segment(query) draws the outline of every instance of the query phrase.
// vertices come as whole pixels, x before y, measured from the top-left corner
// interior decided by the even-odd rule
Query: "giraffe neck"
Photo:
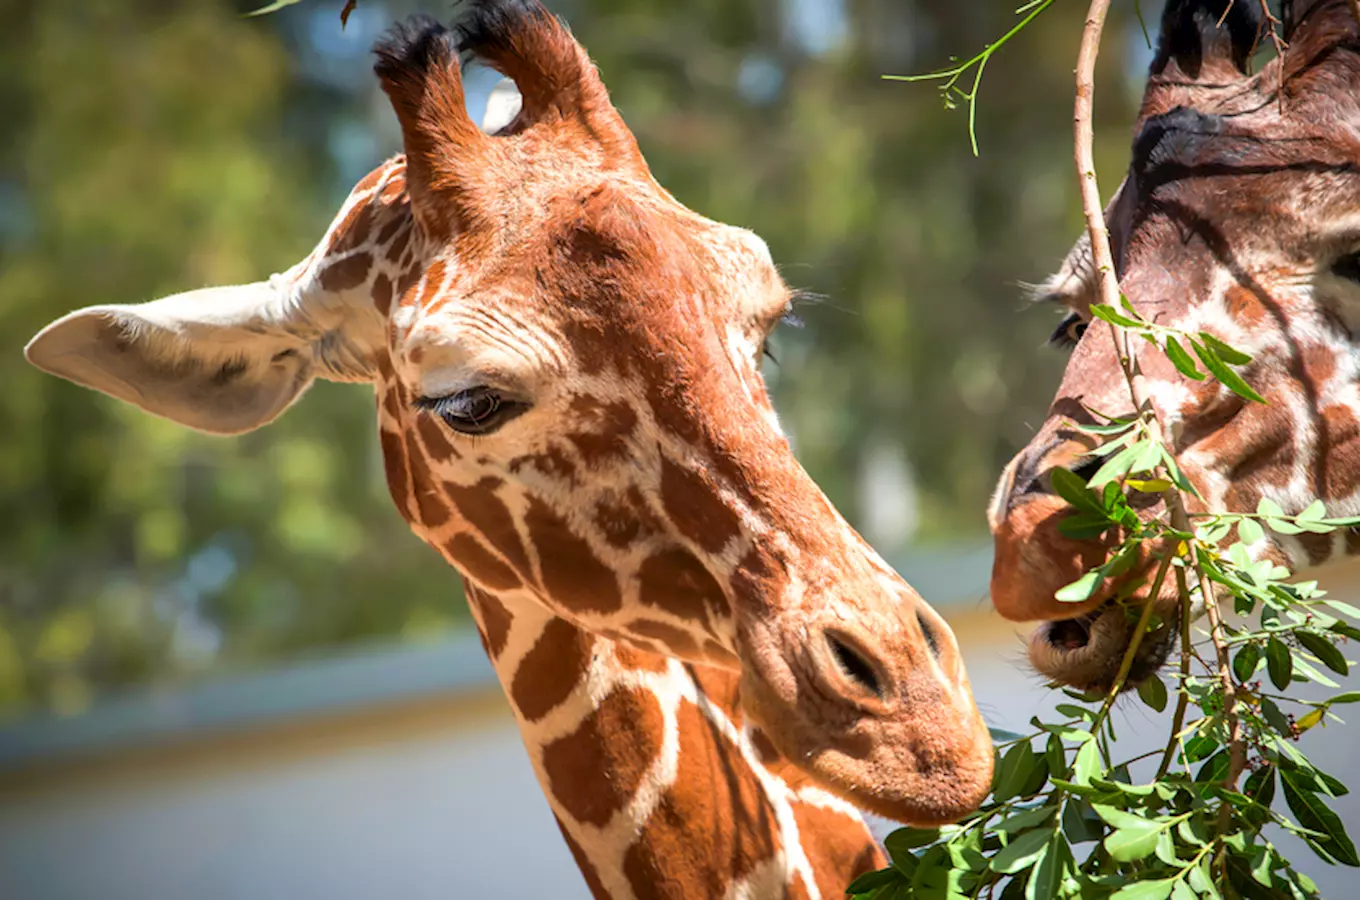
[[[594,896],[614,900],[657,897],[776,897],[839,898],[856,875],[883,864],[882,854],[856,809],[818,788],[773,752],[766,740],[743,721],[737,701],[737,672],[685,663],[587,632],[514,593],[497,595],[467,581],[467,595],[485,647],[512,706],[534,769],[568,844]]]

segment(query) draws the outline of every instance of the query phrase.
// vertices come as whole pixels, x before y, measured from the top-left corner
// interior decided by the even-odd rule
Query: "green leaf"
[[[1140,323],[1117,312],[1110,306],[1105,304],[1091,304],[1089,308],[1092,316],[1125,328],[1140,328]]]
[[[1214,752],[1219,746],[1219,742],[1211,736],[1206,734],[1197,734],[1186,742],[1184,750],[1187,762],[1196,762],[1206,758]]]
[[[1136,828],[1146,825],[1157,827],[1158,823],[1147,818],[1111,806],[1100,804],[1093,804],[1092,808],[1106,823],[1115,828]]]
[[[1264,538],[1264,530],[1260,524],[1255,519],[1240,519],[1237,524],[1239,540],[1247,544],[1253,544]]]
[[[1129,487],[1142,493],[1159,494],[1171,489],[1172,484],[1169,480],[1161,478],[1143,479],[1127,478],[1124,483]],[[1134,468],[1151,469],[1160,460],[1160,451],[1155,445],[1151,445],[1156,457],[1142,466],[1143,460],[1139,461],[1139,465]]]
[[[994,800],[1004,801],[1019,795],[1031,778],[1034,769],[1042,763],[1033,751],[1029,742],[1025,741],[1014,746],[1006,753],[998,767],[994,783]]]
[[[1199,336],[1207,346],[1213,349],[1217,356],[1228,364],[1237,365],[1244,365],[1251,362],[1251,356],[1227,344],[1210,333],[1200,331]]]
[[[1325,517],[1326,513],[1325,503],[1320,499],[1315,499],[1311,504],[1295,517],[1301,522],[1319,522]]]
[[[1032,717],[1030,721],[1035,727],[1054,735],[1064,741],[1081,742],[1086,742],[1091,740],[1093,736],[1089,730],[1076,725],[1058,725],[1042,722],[1036,717]]]
[[[1179,822],[1176,827],[1176,831],[1186,843],[1197,846],[1202,846],[1210,841],[1210,832],[1203,819],[1197,814]]]
[[[1347,691],[1335,695],[1329,698],[1327,702],[1330,704],[1343,704],[1360,702],[1360,691]]]
[[[1098,514],[1081,512],[1073,514],[1059,520],[1058,525],[1059,532],[1063,535],[1072,539],[1081,541],[1093,539],[1098,537],[1110,528],[1112,524],[1108,517],[1102,512]]]
[[[1323,601],[1325,604],[1343,615],[1356,620],[1360,620],[1360,609],[1343,602],[1328,599]]]
[[[1061,829],[1069,843],[1079,843],[1098,840],[1104,835],[1103,824],[1097,815],[1085,804],[1074,801],[1070,801],[1065,804],[1061,820]]]
[[[1088,785],[1095,774],[1101,770],[1101,761],[1097,741],[1088,741],[1078,749],[1073,765],[1073,779],[1075,783],[1082,785]]]
[[[1185,863],[1176,856],[1174,837],[1169,829],[1159,834],[1155,850],[1156,857],[1161,861],[1171,866],[1182,867]]]
[[[1327,839],[1318,841],[1326,852],[1338,861],[1350,866],[1360,866],[1360,859],[1338,816],[1315,794],[1307,790],[1295,773],[1281,768],[1280,776],[1286,801],[1292,813],[1302,827],[1328,835]]]
[[[1233,660],[1232,667],[1234,675],[1239,683],[1246,683],[1250,681],[1256,670],[1260,660],[1261,654],[1259,646],[1254,643],[1247,643],[1240,648]]]
[[[1348,674],[1348,664],[1343,653],[1330,640],[1317,634],[1304,631],[1297,631],[1296,637],[1300,643],[1306,649],[1319,659],[1327,668],[1339,674],[1344,675]]]
[[[1260,701],[1261,713],[1268,725],[1277,733],[1287,737],[1292,733],[1287,719],[1274,701],[1263,697]]]
[[[1197,900],[1198,894],[1189,885],[1185,880],[1176,880],[1171,893],[1171,900]]]
[[[885,847],[893,861],[900,864],[901,859],[912,855],[911,850],[934,843],[940,837],[938,829],[920,829],[909,827],[903,827],[893,831],[884,840]]]
[[[1193,360],[1178,341],[1173,336],[1166,336],[1165,353],[1178,371],[1187,377],[1197,381],[1203,380],[1206,376],[1198,370]]]
[[[904,880],[902,874],[890,866],[889,868],[867,872],[855,879],[846,889],[846,893],[852,895],[865,894],[887,885],[900,884]]]
[[[1263,496],[1258,503],[1257,511],[1258,515],[1270,517],[1277,517],[1285,515],[1283,509],[1273,500]]]
[[[1071,856],[1067,842],[1061,833],[1053,832],[1047,845],[1033,864],[1031,873],[1026,885],[1025,895],[1026,900],[1052,900],[1056,895]]]
[[[1250,400],[1264,404],[1266,400],[1250,386],[1220,358],[1216,351],[1211,347],[1192,339],[1191,344],[1196,354],[1205,366],[1223,385],[1236,394]]]
[[[1008,835],[1021,832],[1039,825],[1055,813],[1056,807],[1047,805],[1014,813],[992,827],[991,831]]]
[[[989,864],[994,872],[1005,874],[1015,873],[1029,867],[1046,847],[1052,834],[1051,830],[1044,829],[1026,832],[1018,836],[994,855]]]
[[[1070,504],[1079,509],[1103,514],[1103,509],[1088,489],[1084,479],[1065,468],[1055,467],[1050,471],[1050,482],[1055,493]]]
[[[1200,769],[1195,778],[1196,782],[1202,784],[1218,783],[1224,780],[1230,766],[1230,755],[1228,750],[1224,749],[1210,757]]]
[[[1190,869],[1187,878],[1189,885],[1202,897],[1209,897],[1216,898],[1220,896],[1214,883],[1209,873],[1210,859],[1206,853],[1197,866]]]
[[[1061,602],[1079,603],[1090,599],[1098,591],[1104,580],[1103,572],[1098,568],[1083,574],[1080,578],[1056,591],[1054,597]]]
[[[1275,766],[1262,766],[1248,775],[1243,785],[1243,793],[1261,807],[1269,809],[1274,800],[1276,785]],[[1262,810],[1249,807],[1239,811],[1245,818],[1256,827],[1260,827],[1269,818]]]
[[[1104,839],[1104,846],[1113,859],[1122,862],[1143,859],[1155,851],[1158,836],[1164,828],[1164,824],[1145,819],[1107,806],[1092,804],[1097,813],[1116,830]]]
[[[1089,486],[1094,489],[1098,489],[1108,483],[1130,472],[1133,468],[1135,462],[1146,452],[1149,442],[1144,440],[1127,447],[1107,460],[1089,481]]]
[[[1161,880],[1136,882],[1120,889],[1111,896],[1109,900],[1166,900],[1170,895],[1176,883],[1176,879],[1163,879]]]
[[[1165,685],[1155,673],[1147,678],[1138,685],[1137,692],[1140,698],[1146,705],[1159,712],[1163,711],[1166,707],[1168,698],[1167,690]]]
[[[1293,669],[1293,659],[1288,647],[1278,639],[1273,637],[1267,642],[1266,649],[1267,666],[1270,679],[1276,688],[1283,690],[1288,687],[1292,677]]]

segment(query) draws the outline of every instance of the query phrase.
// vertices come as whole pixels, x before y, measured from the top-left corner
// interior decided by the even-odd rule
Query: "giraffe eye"
[[[1332,265],[1332,273],[1337,276],[1360,284],[1360,253],[1352,253],[1339,257]]]
[[[1063,319],[1049,338],[1050,345],[1058,347],[1069,348],[1074,347],[1079,341],[1087,329],[1089,323],[1077,313],[1073,312]]]
[[[493,432],[528,409],[528,403],[505,397],[500,391],[484,386],[479,386],[439,398],[419,398],[414,402],[417,408],[439,415],[449,427],[460,433],[470,435],[485,435]]]

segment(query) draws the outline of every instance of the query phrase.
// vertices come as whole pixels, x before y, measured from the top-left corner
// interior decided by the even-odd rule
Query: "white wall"
[[[497,711],[470,722],[451,714],[449,727],[408,729],[390,741],[357,745],[350,743],[281,754],[252,745],[246,752],[78,775],[72,781],[0,793],[0,898],[7,900],[236,900],[339,898],[350,900],[499,897],[589,898],[539,791],[508,712],[496,696]]]

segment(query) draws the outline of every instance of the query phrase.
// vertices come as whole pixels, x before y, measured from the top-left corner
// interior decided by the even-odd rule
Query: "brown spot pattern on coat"
[[[576,466],[559,447],[550,445],[539,453],[521,455],[509,461],[508,467],[512,473],[518,474],[526,467],[533,469],[548,479],[575,484]]]
[[[544,589],[552,600],[575,612],[591,612],[608,613],[616,611],[622,607],[622,595],[616,574],[595,555],[588,542],[575,534],[565,521],[536,498],[530,497],[524,520],[530,539],[538,553]]]
[[[724,503],[715,486],[705,477],[663,457],[661,463],[660,492],[665,511],[678,530],[685,536],[707,552],[714,553],[719,552],[740,533],[740,522],[735,512]]]
[[[632,634],[657,641],[668,650],[670,654],[686,659],[695,660],[701,656],[698,643],[692,634],[681,628],[659,621],[644,619],[632,620],[625,629]]]
[[[627,670],[665,673],[669,667],[669,657],[652,652],[648,652],[627,641],[617,638],[613,639],[615,656],[619,665]]]
[[[648,771],[660,756],[665,735],[665,722],[660,703],[654,695],[640,688],[617,688],[601,700],[574,732],[550,743],[543,749],[542,764],[553,796],[564,811],[579,822],[602,827],[633,798]]]
[[[684,549],[676,547],[661,551],[645,559],[639,570],[640,596],[643,603],[665,610],[680,618],[709,626],[709,617],[727,617],[730,613],[729,605],[718,582],[699,559]]]
[[[588,467],[624,457],[629,451],[629,439],[635,430],[637,422],[637,414],[628,403],[620,401],[604,402],[588,395],[576,395],[568,406],[574,428],[567,435]]]
[[[329,264],[320,273],[320,285],[327,291],[336,292],[355,288],[365,281],[372,266],[372,255],[366,252],[360,252],[343,258]]]
[[[399,435],[386,429],[380,429],[380,443],[383,455],[385,475],[390,494],[397,508],[408,520],[412,518],[409,499],[410,491],[410,481],[405,459],[404,443]]]
[[[445,543],[444,548],[452,563],[473,582],[493,591],[505,591],[519,588],[522,583],[518,575],[490,551],[472,534],[458,533]]]
[[[516,671],[510,687],[510,697],[521,714],[530,721],[537,721],[568,698],[585,672],[594,640],[592,635],[559,618],[548,620],[534,645],[525,656]]]
[[[460,459],[461,455],[456,450],[445,435],[443,428],[432,414],[423,414],[416,416],[416,428],[423,442],[426,452],[431,460],[438,462],[450,459]]]
[[[407,430],[405,437],[408,464],[420,523],[428,529],[437,529],[449,520],[450,512],[447,506],[439,496],[436,489],[438,483],[432,478],[425,460],[425,455],[413,432]]]
[[[381,315],[385,317],[389,314],[391,306],[393,287],[391,280],[384,274],[379,274],[375,279],[372,291],[372,297],[375,307]]]
[[[595,866],[559,820],[558,822],[559,828],[568,847],[593,897],[599,900],[609,900],[609,895],[600,880]]]
[[[624,494],[600,500],[596,505],[594,523],[609,544],[624,550],[639,539],[653,536],[661,532],[662,524],[649,507],[640,490],[635,486],[630,486]]]
[[[490,657],[494,660],[503,652],[513,618],[513,616],[501,601],[493,595],[469,586],[465,592],[470,604],[475,607],[481,624],[481,631],[484,647]]]
[[[505,504],[496,496],[496,491],[503,483],[499,479],[487,477],[472,486],[465,487],[449,482],[444,483],[444,493],[454,504],[459,514],[481,537],[510,562],[511,566],[531,578],[529,560],[514,520]]]
[[[741,879],[780,849],[776,816],[753,770],[738,751],[704,716],[693,703],[682,701],[678,709],[679,765],[675,783],[663,796],[636,841],[624,855],[624,873],[637,896],[700,897],[723,896],[732,879]],[[836,889],[842,892],[847,880]]]
[[[871,838],[863,824],[838,811],[796,801],[792,806],[800,835],[816,836],[816,840],[804,840],[802,844],[823,897],[842,897],[847,884],[863,873],[886,865],[886,859]]]

